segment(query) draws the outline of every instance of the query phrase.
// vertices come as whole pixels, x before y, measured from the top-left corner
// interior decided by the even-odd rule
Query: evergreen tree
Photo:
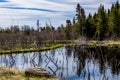
[[[70,40],[71,38],[71,33],[72,29],[71,31],[72,27],[71,20],[66,20],[66,24],[65,35],[67,40]]]
[[[85,13],[84,9],[79,5],[81,4],[77,4],[76,12],[77,22],[77,31],[79,35],[83,35],[85,27]]]
[[[73,19],[73,26],[75,23],[75,16]]]
[[[117,1],[114,7],[113,12],[113,22],[112,20],[113,24],[113,30],[117,38],[118,37],[120,36],[120,12],[119,8],[120,10],[119,2]]]
[[[104,9],[104,6],[102,5],[101,4],[98,10],[98,20],[97,24],[96,28],[97,26],[96,34],[96,38],[100,40],[102,40],[106,37],[107,29],[108,31],[107,26],[108,28],[107,24],[107,20],[106,13]]]
[[[86,20],[85,31],[85,35],[90,39],[91,37],[92,39],[94,35],[96,30],[94,23],[94,19],[91,14],[89,14]]]

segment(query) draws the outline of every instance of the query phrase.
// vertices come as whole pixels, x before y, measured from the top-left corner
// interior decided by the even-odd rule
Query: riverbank
[[[32,76],[32,75],[28,77],[29,76],[26,76],[24,72],[21,72],[15,69],[4,67],[0,67],[0,80],[60,80],[58,79],[53,77],[49,78],[45,77],[37,77],[39,76],[35,77],[37,76]]]
[[[120,47],[120,41],[115,41],[109,40],[111,41],[107,40],[109,41],[105,40],[107,41],[89,41],[87,42],[89,47],[101,46],[102,47]]]
[[[42,46],[39,48],[35,48],[33,47],[25,49],[19,48],[19,47],[15,49],[9,50],[0,50],[0,54],[4,54],[17,53],[25,53],[30,52],[43,51],[55,49],[63,46],[67,46],[80,45],[82,44],[82,41],[76,40],[59,40],[55,41],[56,44],[51,45],[53,44],[49,45],[50,44]],[[120,40],[116,41],[110,40],[98,41],[92,40],[88,40],[90,41],[86,41],[86,45],[88,45],[90,47],[102,46],[103,47],[120,47]]]
[[[53,44],[55,45],[43,46],[40,48],[34,48],[26,49],[22,49],[8,50],[0,50],[0,54],[4,54],[17,53],[25,53],[30,52],[43,51],[55,49],[63,46],[63,44]]]
[[[93,40],[84,41],[74,40],[70,40],[65,43],[67,45],[65,46],[70,46],[79,45],[77,46],[81,45],[85,45],[84,44],[90,47],[100,46],[105,47],[120,47],[120,40],[116,41],[110,40],[99,41]]]

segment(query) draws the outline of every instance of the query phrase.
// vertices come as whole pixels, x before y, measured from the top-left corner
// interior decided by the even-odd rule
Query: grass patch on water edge
[[[44,46],[40,48],[33,48],[27,49],[23,49],[9,50],[0,50],[0,54],[4,54],[17,53],[25,53],[30,52],[43,51],[55,49],[63,46],[63,44],[56,44],[54,45]]]
[[[15,69],[4,67],[0,67],[0,80],[60,80],[58,79],[53,77],[49,78],[43,77],[37,77],[35,76],[27,77],[24,72],[21,72]]]
[[[17,53],[25,53],[30,52],[43,51],[55,49],[60,47],[64,46],[65,43],[65,46],[72,46],[76,44],[79,45],[78,43],[81,41],[78,40],[68,40],[64,41],[64,42],[60,44],[56,44],[52,45],[54,44],[50,45],[48,44],[43,46],[39,48],[32,47],[28,49],[22,49],[17,47],[16,49],[10,50],[0,50],[0,54],[4,54]],[[101,41],[98,42],[94,40],[90,40],[86,42],[88,43],[85,45],[87,45],[91,48],[93,48],[97,46],[108,47],[120,47],[120,40],[116,41],[111,40]]]
[[[120,47],[120,41],[114,41],[110,40],[112,41],[98,41],[100,42],[94,41],[88,41],[88,46],[91,47],[95,47],[99,46],[104,47]]]

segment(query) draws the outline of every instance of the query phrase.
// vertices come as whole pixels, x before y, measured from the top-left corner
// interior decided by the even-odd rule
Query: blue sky
[[[20,26],[24,25],[28,25],[32,26],[36,28],[36,20],[40,19],[40,24],[41,26],[45,25],[46,22],[49,22],[49,18],[51,21],[53,26],[57,27],[58,26],[62,24],[66,25],[65,24],[65,20],[67,19],[71,19],[75,16],[75,12],[76,4],[79,3],[85,10],[87,16],[89,14],[87,13],[92,13],[96,12],[100,4],[102,4],[104,5],[106,9],[110,8],[112,4],[116,2],[117,0],[0,0],[0,27],[4,28],[14,24],[15,25],[20,25]],[[120,0],[118,0],[119,2],[120,2]]]

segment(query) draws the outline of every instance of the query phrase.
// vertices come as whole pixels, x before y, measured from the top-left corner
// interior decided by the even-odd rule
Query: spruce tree
[[[79,35],[83,35],[85,27],[85,13],[84,9],[79,5],[81,4],[77,4],[76,12],[77,22],[77,30]]]

